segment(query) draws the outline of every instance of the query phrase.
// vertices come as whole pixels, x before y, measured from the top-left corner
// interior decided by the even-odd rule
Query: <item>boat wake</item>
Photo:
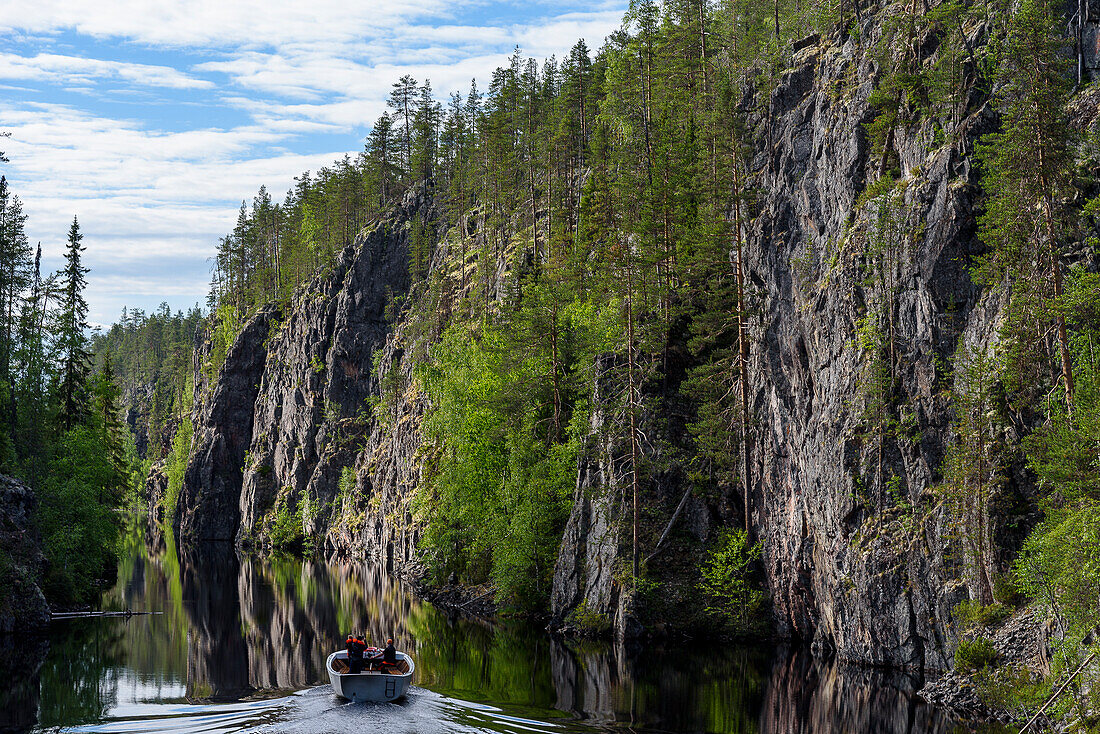
[[[173,732],[184,734],[197,733],[255,733],[286,732],[292,734],[311,734],[336,731],[356,731],[368,727],[384,730],[391,734],[465,734],[477,732],[496,732],[512,734],[547,733],[561,734],[578,728],[506,714],[497,707],[450,698],[416,687],[411,687],[403,700],[387,703],[351,703],[336,696],[330,686],[321,686],[280,698],[260,701],[199,705],[186,704],[135,704],[112,711],[112,718],[99,723],[63,729],[67,732],[124,733]],[[592,731],[581,724],[580,729]]]

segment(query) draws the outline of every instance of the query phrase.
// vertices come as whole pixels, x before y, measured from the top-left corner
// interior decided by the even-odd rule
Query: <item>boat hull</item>
[[[408,665],[408,671],[400,674],[383,673],[376,671],[366,671],[354,674],[338,672],[333,666],[336,660],[347,661],[347,651],[338,651],[328,657],[326,664],[331,686],[336,695],[353,702],[386,702],[393,701],[405,696],[410,685],[415,666],[411,658],[403,653],[397,653],[398,662],[405,661]]]

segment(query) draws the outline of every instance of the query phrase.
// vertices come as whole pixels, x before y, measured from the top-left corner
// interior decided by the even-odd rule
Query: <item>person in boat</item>
[[[364,665],[364,653],[367,648],[367,646],[363,639],[355,635],[349,634],[346,641],[349,666],[351,673],[358,673],[362,672]]]
[[[392,638],[389,639],[387,639],[387,644],[383,651],[383,655],[382,664],[385,666],[397,666],[396,650]]]

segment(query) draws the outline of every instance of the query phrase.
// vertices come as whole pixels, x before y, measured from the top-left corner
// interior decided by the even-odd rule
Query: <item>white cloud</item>
[[[171,67],[95,59],[64,55],[40,53],[34,56],[22,56],[10,53],[0,53],[0,79],[20,81],[45,81],[56,84],[69,85],[79,85],[92,84],[95,80],[113,78],[143,86],[183,89],[214,88],[213,82],[191,76]]]
[[[344,0],[233,0],[200,0],[184,3],[167,0],[42,0],[28,4],[5,3],[0,6],[0,30],[40,34],[67,30],[98,38],[120,38],[145,44],[184,47],[264,47],[290,44],[351,43],[367,34],[379,34],[417,18],[447,18],[453,9],[469,3],[439,0],[399,0],[348,2]]]

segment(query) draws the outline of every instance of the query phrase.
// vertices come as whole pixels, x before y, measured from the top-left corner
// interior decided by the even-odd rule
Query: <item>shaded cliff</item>
[[[260,382],[265,373],[268,335],[277,313],[274,309],[264,309],[247,323],[232,345],[217,376],[207,384],[205,363],[209,348],[208,341],[198,347],[195,358],[196,400],[192,415],[194,430],[189,458],[175,518],[180,537],[187,541],[231,540],[237,537],[241,520],[241,487],[245,455],[251,442],[255,404]]]
[[[46,561],[32,521],[32,516],[38,503],[33,490],[14,479],[0,474],[0,634],[44,626],[50,620],[50,611],[40,586]]]
[[[893,132],[900,177],[892,188],[868,199],[863,188],[881,162],[873,155],[863,129],[874,113],[868,101],[879,73],[871,57],[850,38],[845,44],[817,43],[802,49],[759,115],[751,117],[757,140],[753,167],[766,194],[749,234],[746,262],[761,317],[753,326],[751,407],[755,419],[753,463],[753,524],[762,540],[771,596],[781,628],[852,660],[913,667],[949,667],[948,622],[951,610],[967,593],[943,555],[951,546],[945,514],[931,491],[939,480],[952,418],[947,392],[953,380],[949,365],[957,345],[988,342],[997,328],[997,307],[973,286],[967,270],[982,248],[975,238],[976,174],[970,158],[976,138],[992,129],[993,114],[985,103],[969,104],[953,136],[937,146],[931,118]],[[877,339],[888,351],[885,366],[898,410],[895,415],[878,406],[870,364],[876,357],[861,330],[874,312],[885,313],[892,332]],[[902,429],[889,431],[885,423],[896,418]],[[869,23],[865,29],[872,42],[878,29]]]

